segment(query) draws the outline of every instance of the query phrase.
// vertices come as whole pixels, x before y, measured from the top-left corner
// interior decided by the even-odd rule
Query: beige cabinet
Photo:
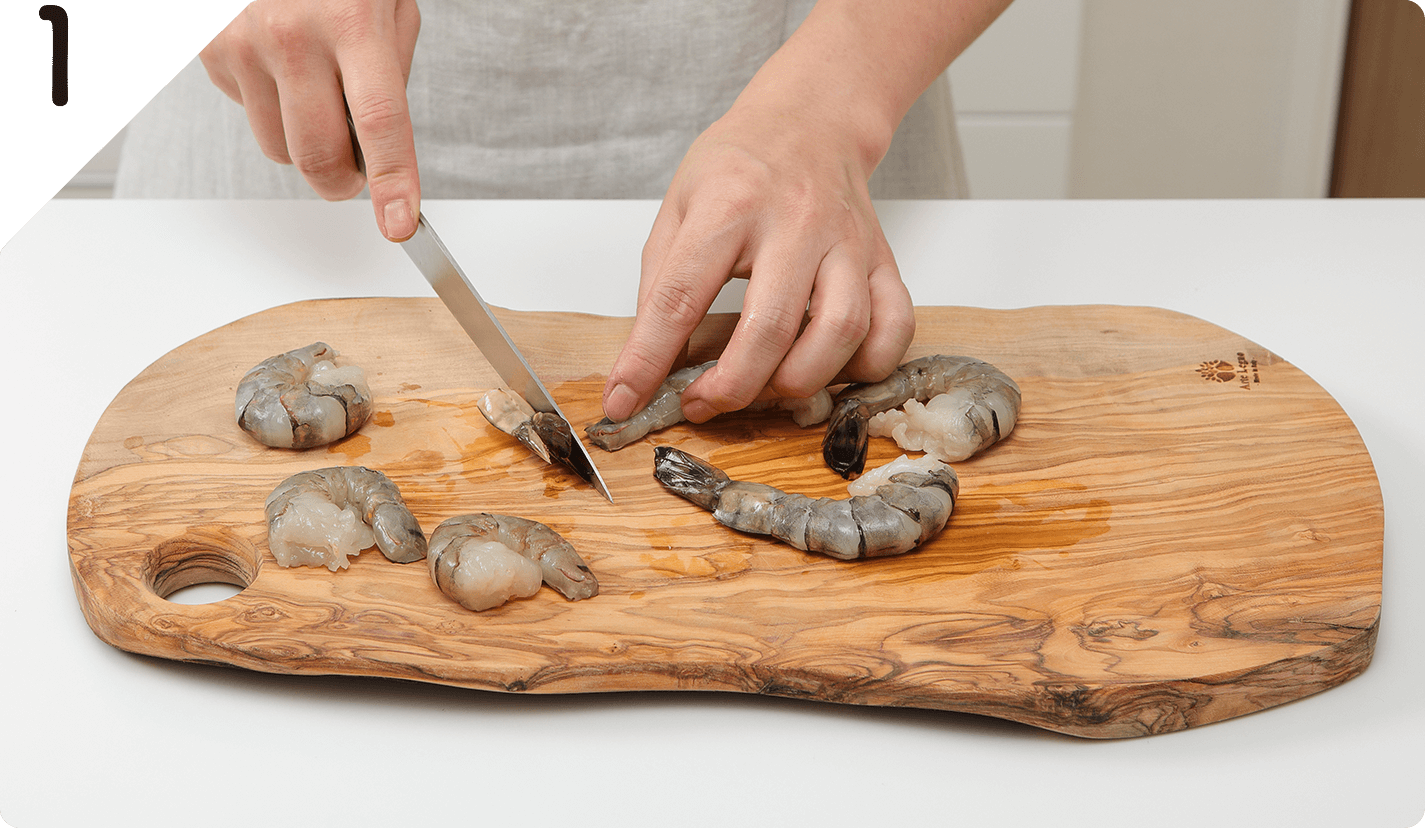
[[[1320,197],[1327,194],[1349,0],[1200,0],[1184,3],[1161,0],[1016,0],[997,22],[950,68],[972,195],[978,198]]]

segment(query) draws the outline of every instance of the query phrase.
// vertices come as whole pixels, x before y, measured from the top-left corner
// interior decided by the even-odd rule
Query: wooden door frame
[[[1353,0],[1346,44],[1330,192],[1331,197],[1425,197],[1425,11],[1411,0]]]

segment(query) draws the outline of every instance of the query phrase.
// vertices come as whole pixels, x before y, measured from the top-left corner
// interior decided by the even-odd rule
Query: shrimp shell
[[[978,443],[969,447],[966,457],[991,445],[1009,434],[1014,427],[1021,407],[1021,391],[1015,381],[987,362],[963,356],[931,355],[906,362],[881,382],[849,386],[840,394],[832,411],[823,445],[823,458],[828,465],[845,479],[861,473],[865,464],[871,416],[896,408],[913,399],[923,402],[952,389],[967,391],[973,401],[965,415]]]
[[[266,445],[279,448],[305,449],[330,443],[354,432],[366,422],[373,409],[372,395],[362,372],[354,366],[333,367],[337,352],[325,343],[317,343],[266,359],[246,373],[237,388],[235,404],[236,421],[243,430]]]
[[[804,551],[818,552],[841,560],[896,555],[910,551],[936,535],[947,523],[960,489],[955,471],[943,464],[929,472],[903,472],[893,475],[871,495],[839,500],[788,493],[766,484],[732,480],[722,471],[700,459],[672,447],[662,446],[655,448],[655,478],[671,491],[712,512],[715,520],[733,529],[754,534],[770,535]]]
[[[483,593],[475,594],[461,590],[455,576],[462,550],[468,546],[495,541],[538,565],[544,582],[572,601],[596,596],[599,590],[597,579],[571,544],[555,531],[542,523],[518,517],[485,513],[456,516],[441,523],[431,535],[427,558],[432,578],[442,592],[464,606],[477,611],[502,603]]]
[[[553,412],[536,412],[524,399],[508,389],[496,388],[485,393],[477,403],[477,407],[488,422],[501,431],[514,437],[547,463],[559,463],[570,469],[587,482],[593,482],[594,470],[583,452],[578,450],[572,430],[567,421]]]
[[[665,429],[684,421],[685,417],[681,405],[681,393],[695,380],[714,365],[717,361],[710,361],[699,365],[687,367],[673,373],[659,386],[649,404],[621,422],[613,422],[606,417],[599,422],[586,427],[586,434],[592,443],[610,452],[618,450],[642,438],[651,432]]]
[[[363,523],[371,528],[378,548],[387,559],[399,563],[410,563],[426,557],[426,539],[417,520],[406,506],[395,484],[382,472],[359,466],[325,468],[300,472],[286,479],[274,489],[265,502],[265,511],[271,534],[279,520],[287,514],[295,499],[304,494],[313,494],[343,509],[350,507],[358,512]]]
[[[684,421],[685,417],[681,405],[681,394],[696,379],[717,363],[713,360],[672,373],[658,388],[649,404],[623,421],[616,423],[606,418],[585,428],[590,442],[608,451],[615,451],[628,445],[655,431],[665,429]],[[806,427],[826,419],[832,409],[829,391],[822,389],[815,394],[805,399],[787,398],[754,401],[745,408],[749,411],[758,411],[776,407],[790,411],[796,424]]]

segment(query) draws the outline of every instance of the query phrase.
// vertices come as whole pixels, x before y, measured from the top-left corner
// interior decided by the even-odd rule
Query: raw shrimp
[[[606,418],[585,429],[590,441],[607,451],[615,451],[642,438],[653,431],[663,430],[685,420],[681,404],[681,394],[696,379],[717,363],[711,361],[703,364],[682,369],[669,376],[657,390],[651,402],[626,420],[616,423]],[[754,411],[775,407],[791,410],[795,423],[805,427],[826,419],[831,409],[831,396],[825,388],[805,399],[786,398],[757,401],[747,406],[747,410]]]
[[[431,535],[427,558],[432,578],[442,592],[468,609],[479,611],[498,606],[515,597],[531,597],[543,581],[572,601],[597,596],[599,588],[596,578],[570,543],[544,524],[518,517],[481,513],[450,518],[439,525]]]
[[[560,463],[571,469],[583,479],[592,483],[594,473],[583,453],[576,450],[572,431],[567,421],[555,413],[537,412],[522,398],[508,389],[498,388],[488,392],[479,399],[477,407],[485,418],[498,429],[513,436],[547,463]]]
[[[845,560],[901,554],[915,548],[937,534],[949,520],[960,486],[952,468],[940,462],[926,471],[906,471],[893,474],[869,496],[854,496],[845,500],[791,494],[764,484],[731,480],[724,472],[697,458],[670,446],[656,447],[654,477],[668,489],[713,513],[714,520],[742,532],[771,535],[801,550],[817,552]]]
[[[372,396],[362,370],[355,365],[335,366],[337,352],[325,343],[317,343],[269,358],[248,371],[238,385],[235,404],[235,416],[240,427],[265,445],[281,448],[305,449],[330,443],[354,432],[363,425],[372,412]]]
[[[945,430],[934,439],[938,459],[949,461],[962,460],[1008,435],[1016,423],[1021,403],[1021,391],[1014,381],[991,364],[965,356],[932,355],[906,362],[882,382],[850,386],[840,395],[833,410],[823,444],[823,456],[828,466],[847,479],[863,471],[872,416],[915,400],[923,402],[948,393],[952,397],[936,406],[947,404],[955,411],[952,426],[936,425]]]
[[[777,398],[755,401],[745,407],[746,411],[758,411],[777,408],[789,411],[795,423],[804,428],[826,420],[829,416],[832,408],[832,399],[829,391],[824,387],[810,397],[804,398]]]
[[[268,545],[280,565],[325,565],[333,571],[348,567],[348,558],[375,544],[388,559],[401,564],[419,560],[426,555],[426,539],[416,518],[410,512],[393,482],[381,472],[358,466],[325,468],[297,473],[279,484],[266,500],[265,509],[269,527]]]

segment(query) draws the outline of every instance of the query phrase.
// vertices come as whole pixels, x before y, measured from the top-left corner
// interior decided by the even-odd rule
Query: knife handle
[[[364,161],[364,155],[361,148],[352,116],[348,107],[346,107],[346,120],[348,127],[351,144],[357,169],[364,175],[366,174],[366,167]]]

